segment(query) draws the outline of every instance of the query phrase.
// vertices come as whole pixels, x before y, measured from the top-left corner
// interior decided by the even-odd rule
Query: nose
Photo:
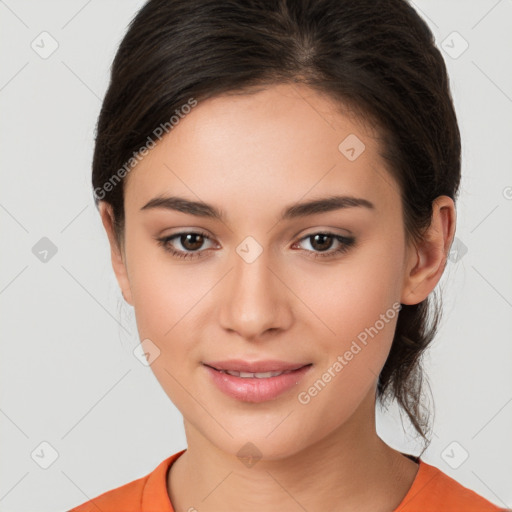
[[[220,323],[225,330],[236,333],[241,337],[247,340],[254,341],[259,340],[271,332],[275,333],[288,329],[293,321],[293,317],[290,302],[292,294],[285,284],[286,278],[280,275],[279,268],[271,264],[267,255],[269,251],[264,250],[256,260],[249,263],[235,252],[233,260],[234,267],[227,277],[224,284],[220,289]]]

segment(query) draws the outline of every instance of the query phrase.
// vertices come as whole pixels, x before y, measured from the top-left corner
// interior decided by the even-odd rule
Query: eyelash
[[[298,241],[301,242],[317,235],[321,235],[333,237],[336,240],[341,244],[339,248],[333,251],[327,252],[315,252],[307,250],[305,251],[313,254],[310,256],[314,259],[323,258],[331,258],[337,255],[347,252],[355,243],[355,237],[347,237],[330,232],[319,231],[305,236]],[[187,252],[173,250],[169,244],[172,240],[188,234],[203,236],[205,238],[210,239],[207,233],[199,231],[192,231],[190,232],[181,232],[167,237],[157,238],[158,244],[163,247],[165,251],[170,253],[174,257],[184,259],[201,258],[205,250],[201,251]]]

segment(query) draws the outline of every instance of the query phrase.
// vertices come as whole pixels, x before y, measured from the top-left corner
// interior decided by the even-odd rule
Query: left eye
[[[307,250],[307,252],[312,252],[312,257],[316,258],[329,257],[348,251],[349,248],[354,245],[355,241],[354,237],[347,237],[327,232],[321,232],[308,235],[302,238],[297,244],[304,241],[309,241],[309,245],[313,248],[313,251]],[[338,242],[338,246],[335,250],[330,250],[334,242]]]
[[[201,258],[206,249],[200,250],[206,241],[211,241],[210,237],[205,233],[201,232],[182,232],[169,236],[156,239],[160,245],[174,256],[180,258]],[[320,232],[307,235],[293,245],[294,248],[301,243],[308,240],[312,250],[305,249],[313,258],[331,257],[337,254],[346,252],[355,242],[354,237],[347,237],[327,232]],[[174,244],[177,240],[183,249],[176,249]],[[330,250],[334,242],[339,246],[335,250]]]

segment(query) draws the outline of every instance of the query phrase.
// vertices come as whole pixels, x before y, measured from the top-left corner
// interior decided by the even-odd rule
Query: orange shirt
[[[401,503],[393,512],[496,512],[503,510],[459,483],[435,467],[416,459],[419,464],[418,472],[411,487]],[[80,505],[68,512],[175,512],[167,492],[167,475],[171,465],[185,450],[184,449],[161,462],[152,472],[143,477],[104,493],[93,499]]]

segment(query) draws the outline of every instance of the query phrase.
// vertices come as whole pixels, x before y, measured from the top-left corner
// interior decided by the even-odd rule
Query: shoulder
[[[163,512],[173,512],[166,486],[167,472],[171,465],[185,450],[183,450],[169,457],[164,460],[152,471],[146,475],[114,489],[105,492],[92,499],[91,499],[68,511],[71,512],[118,512],[121,510],[124,512],[137,512],[146,511],[149,507],[154,506]]]
[[[98,512],[98,510],[107,512],[118,510],[122,507],[123,512],[140,512],[143,490],[150,475],[146,476],[138,479],[106,492],[70,510],[69,512]]]
[[[437,512],[441,510],[445,512],[496,512],[506,510],[494,504],[470,489],[464,486],[437,468],[419,459],[419,467],[417,475],[409,491],[395,512]]]

